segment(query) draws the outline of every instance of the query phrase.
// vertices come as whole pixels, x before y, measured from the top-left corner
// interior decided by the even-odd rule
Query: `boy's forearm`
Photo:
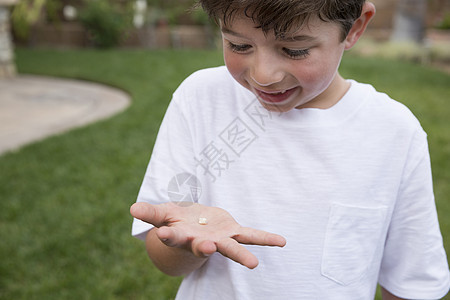
[[[174,276],[181,276],[186,275],[202,266],[206,262],[207,258],[201,258],[196,256],[191,252],[184,249],[171,247],[167,246],[157,237],[155,228],[148,232],[146,239],[146,247],[148,255],[157,268],[167,275]]]
[[[385,300],[405,300],[402,298],[396,297],[396,296],[392,294],[388,291],[385,288],[381,287],[382,293],[382,299]]]

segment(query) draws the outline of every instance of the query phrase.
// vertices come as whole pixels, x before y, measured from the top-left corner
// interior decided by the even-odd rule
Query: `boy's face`
[[[328,108],[338,102],[345,93],[349,85],[339,76],[337,72],[345,47],[345,43],[341,41],[341,28],[338,24],[330,22],[326,23],[317,18],[311,18],[307,25],[296,31],[286,34],[283,39],[276,38],[273,32],[265,34],[249,17],[237,17],[225,27],[221,25],[224,47],[224,60],[229,71],[238,82],[255,94],[263,106],[270,111],[280,111],[285,112],[295,108],[311,107],[316,108]]]

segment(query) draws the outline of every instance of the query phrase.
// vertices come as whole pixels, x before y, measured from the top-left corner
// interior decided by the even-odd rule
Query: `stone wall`
[[[202,49],[213,47],[214,39],[214,34],[213,30],[205,26],[182,25],[176,26],[162,26],[158,27],[152,26],[145,26],[138,29],[134,28],[125,34],[123,40],[119,46],[124,47],[139,47],[151,49],[182,48]],[[81,23],[75,22],[68,22],[56,25],[39,23],[33,26],[29,40],[25,41],[25,46],[39,47],[76,48],[91,46],[87,38],[87,33]],[[15,42],[20,43],[20,41]]]

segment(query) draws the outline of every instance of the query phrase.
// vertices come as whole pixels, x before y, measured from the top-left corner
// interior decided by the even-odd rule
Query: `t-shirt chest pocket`
[[[387,211],[387,207],[380,207],[372,208],[349,206],[336,203],[332,205],[326,233],[321,268],[322,275],[342,285],[347,285],[357,280],[363,276],[369,268],[381,240]]]

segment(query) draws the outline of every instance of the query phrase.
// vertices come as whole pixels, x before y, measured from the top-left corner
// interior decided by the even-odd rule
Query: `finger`
[[[285,238],[277,234],[270,233],[265,231],[255,229],[247,227],[242,227],[237,235],[234,235],[233,238],[238,242],[243,244],[247,244],[265,246],[274,246],[283,247],[287,244]]]
[[[188,242],[188,237],[179,230],[175,228],[165,226],[161,226],[163,227],[158,228],[156,232],[157,237],[165,244],[168,246],[173,247],[181,247],[185,246]]]
[[[157,237],[166,245],[170,247],[190,248],[194,255],[201,257],[206,257],[212,254],[218,250],[214,242],[207,240],[194,239],[191,243],[191,239],[180,230],[176,228],[164,226],[157,229],[156,232]]]
[[[236,240],[229,238],[216,242],[217,250],[218,252],[234,261],[239,263],[251,269],[255,268],[259,263],[257,258],[248,250],[243,246],[239,244]]]
[[[195,239],[192,243],[192,252],[197,256],[202,257],[206,257],[211,255],[212,254],[217,251],[217,247],[215,243],[213,241],[207,240],[201,240]]]
[[[168,211],[166,205],[152,205],[148,203],[140,202],[133,204],[130,208],[130,212],[132,216],[145,222],[152,224],[157,227],[163,226],[167,220],[167,215]]]

